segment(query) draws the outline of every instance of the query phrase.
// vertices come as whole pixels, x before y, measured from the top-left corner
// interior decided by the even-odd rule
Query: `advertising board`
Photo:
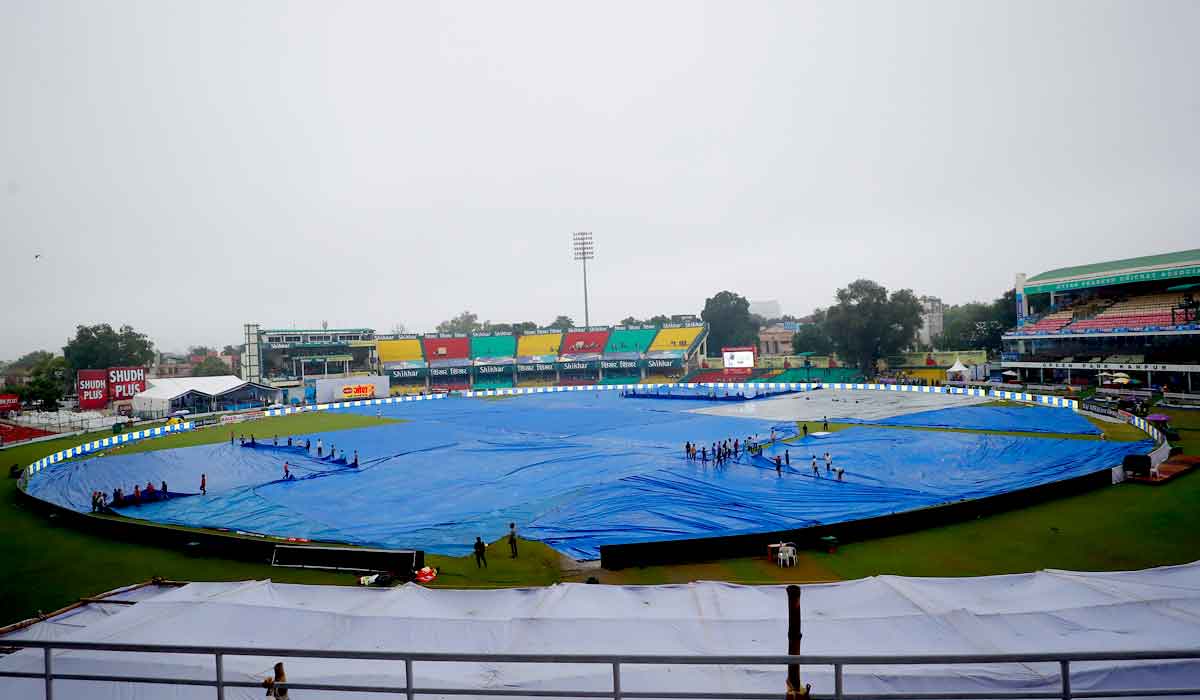
[[[146,381],[147,371],[145,367],[112,367],[107,370],[108,398],[112,401],[119,401],[131,399],[135,395],[146,390]]]
[[[341,395],[344,400],[375,398],[375,386],[372,384],[349,384],[341,387]]]
[[[84,369],[77,372],[77,395],[79,408],[83,410],[103,409],[108,401],[108,371],[101,369]]]

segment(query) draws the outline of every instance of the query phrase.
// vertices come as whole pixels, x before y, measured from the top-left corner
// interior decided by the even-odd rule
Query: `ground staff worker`
[[[487,568],[486,553],[486,545],[482,542],[481,538],[477,536],[473,549],[477,565],[477,568]]]

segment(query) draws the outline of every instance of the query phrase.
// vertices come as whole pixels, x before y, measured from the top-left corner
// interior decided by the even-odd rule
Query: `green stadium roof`
[[[1154,255],[1055,269],[1030,277],[1027,282],[1032,283],[1086,276],[1120,273],[1129,270],[1153,267],[1184,265],[1191,263],[1200,263],[1200,248],[1183,251]]]

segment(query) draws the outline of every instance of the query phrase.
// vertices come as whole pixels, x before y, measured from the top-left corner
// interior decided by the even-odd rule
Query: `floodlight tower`
[[[590,321],[588,305],[587,270],[587,261],[594,259],[594,251],[593,234],[589,232],[575,232],[572,234],[574,259],[582,262],[584,291],[585,317],[585,327],[590,326]]]

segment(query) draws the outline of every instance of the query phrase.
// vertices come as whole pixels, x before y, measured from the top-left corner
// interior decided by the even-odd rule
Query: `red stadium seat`
[[[433,363],[439,360],[452,359],[468,359],[470,355],[470,338],[443,338],[425,337],[423,341],[426,360]]]
[[[570,331],[565,335],[560,348],[560,353],[566,355],[588,353],[602,353],[609,338],[609,330],[601,331]]]
[[[42,430],[26,426],[6,423],[0,423],[0,437],[5,445],[45,436],[54,435],[55,433]]]

